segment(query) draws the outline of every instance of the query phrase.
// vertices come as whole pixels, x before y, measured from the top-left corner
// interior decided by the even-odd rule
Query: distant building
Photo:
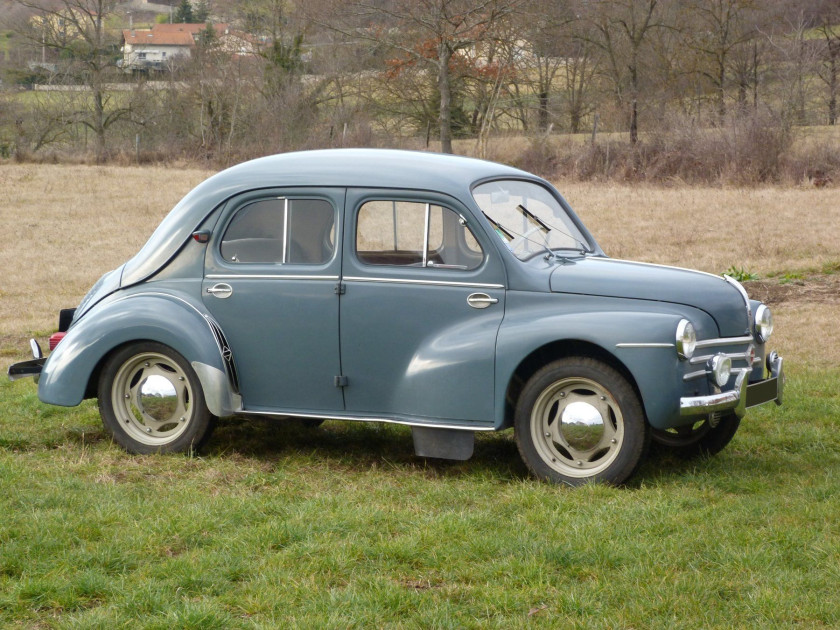
[[[190,58],[202,31],[208,27],[204,24],[156,24],[150,29],[123,29],[122,34],[122,46],[123,58],[121,66],[125,71],[140,70],[164,70],[177,60]],[[224,51],[232,55],[251,56],[258,54],[258,46],[251,36],[240,31],[231,30],[228,24],[214,24],[213,28],[216,36],[217,45]]]

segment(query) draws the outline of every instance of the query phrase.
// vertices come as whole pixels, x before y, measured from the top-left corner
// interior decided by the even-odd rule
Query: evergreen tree
[[[175,12],[173,21],[176,23],[195,23],[193,12],[193,8],[190,0],[181,0],[181,1]]]

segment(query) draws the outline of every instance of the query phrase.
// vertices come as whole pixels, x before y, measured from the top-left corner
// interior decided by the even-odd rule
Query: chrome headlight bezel
[[[714,383],[721,388],[727,384],[732,372],[732,359],[722,354],[718,354],[709,359],[709,365],[710,375]]]
[[[755,334],[758,340],[763,343],[767,342],[772,334],[774,326],[772,312],[764,303],[758,306],[755,312],[755,319],[754,324]]]
[[[678,324],[676,331],[676,348],[679,358],[686,361],[692,357],[696,348],[696,331],[692,323],[686,319],[682,319]]]

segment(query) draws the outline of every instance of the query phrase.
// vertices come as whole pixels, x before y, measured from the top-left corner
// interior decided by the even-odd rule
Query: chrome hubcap
[[[112,393],[113,407],[122,426],[132,438],[144,444],[158,446],[172,442],[186,430],[193,413],[191,388],[183,370],[167,356],[157,353],[145,353],[132,357],[121,366],[115,378]]]
[[[533,441],[541,457],[550,467],[564,475],[575,477],[588,477],[596,474],[607,468],[619,453],[624,437],[623,418],[617,402],[609,392],[596,382],[582,378],[570,378],[559,380],[544,390],[535,403],[531,416],[531,428]]]

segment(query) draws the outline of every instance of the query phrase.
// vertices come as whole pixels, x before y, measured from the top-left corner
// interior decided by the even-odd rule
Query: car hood
[[[716,321],[721,337],[748,335],[750,325],[745,298],[737,288],[722,277],[702,272],[658,265],[617,260],[601,257],[588,257],[570,261],[555,268],[550,278],[550,288],[552,292],[647,300],[691,306],[707,313]]]

